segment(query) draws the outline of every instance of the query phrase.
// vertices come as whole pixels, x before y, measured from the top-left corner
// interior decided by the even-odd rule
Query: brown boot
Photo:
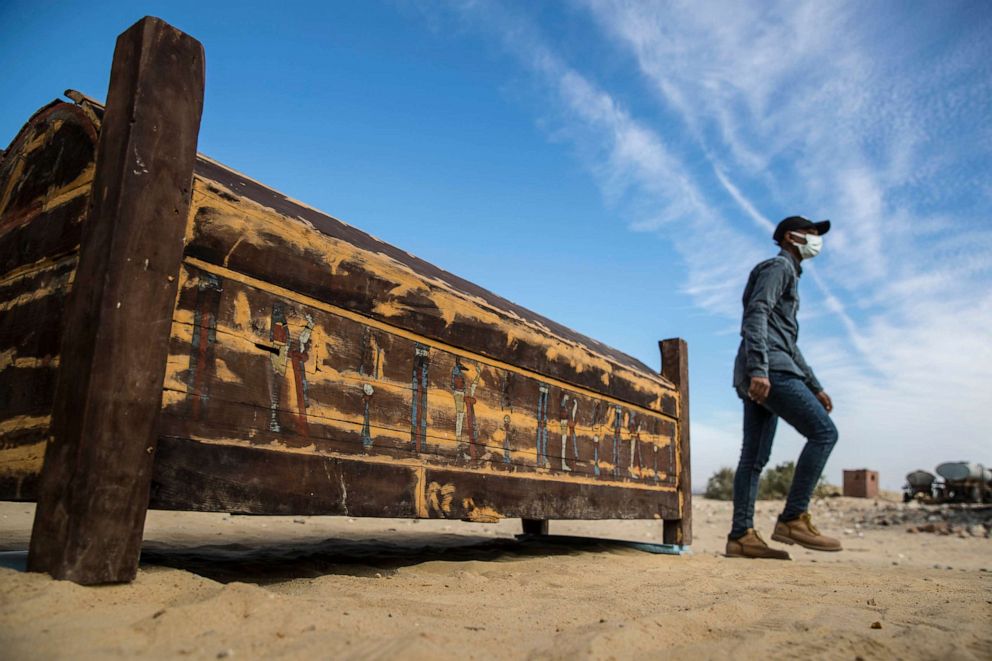
[[[769,559],[790,560],[790,555],[785,551],[769,547],[754,528],[747,530],[745,535],[736,539],[728,539],[726,547],[726,557],[732,557],[760,558]]]
[[[812,550],[833,552],[843,550],[839,540],[823,535],[818,530],[811,522],[811,515],[805,512],[796,519],[786,522],[781,520],[777,521],[772,537],[773,540],[788,544],[796,544]]]

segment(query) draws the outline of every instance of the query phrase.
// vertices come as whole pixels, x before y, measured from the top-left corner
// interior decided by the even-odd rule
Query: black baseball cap
[[[773,236],[774,242],[779,243],[787,232],[812,228],[816,229],[819,235],[824,235],[829,231],[831,224],[831,220],[824,220],[815,222],[801,216],[791,216],[780,221],[775,230]]]

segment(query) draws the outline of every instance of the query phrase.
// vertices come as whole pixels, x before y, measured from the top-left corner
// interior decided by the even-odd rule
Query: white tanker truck
[[[975,503],[992,502],[992,470],[979,463],[962,461],[941,463],[935,470],[942,480],[938,480],[936,476],[925,470],[914,471],[906,475],[907,484],[903,487],[905,502],[917,499],[929,502],[954,502]]]

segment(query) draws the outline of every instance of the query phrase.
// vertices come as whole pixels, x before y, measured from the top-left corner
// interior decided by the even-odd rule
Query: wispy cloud
[[[760,230],[768,227],[742,187],[787,209],[822,209],[837,220],[826,246],[831,257],[811,270],[823,304],[841,321],[846,343],[810,327],[803,331],[809,357],[820,367],[821,379],[841,392],[838,416],[851,445],[840,444],[838,459],[853,464],[876,461],[905,470],[955,456],[987,461],[987,412],[992,399],[986,375],[992,367],[992,303],[988,197],[976,199],[985,222],[934,209],[934,199],[959,207],[969,205],[967,194],[948,195],[944,187],[958,188],[962,179],[974,185],[989,172],[963,169],[992,134],[985,112],[990,100],[989,44],[972,35],[943,46],[932,39],[931,16],[902,24],[901,34],[860,3],[770,3],[757,7],[725,2],[679,7],[592,0],[587,6],[597,22],[632,54],[661,104],[678,109],[712,162],[720,183]]]
[[[742,278],[752,264],[768,254],[771,219],[797,212],[834,218],[825,253],[810,270],[815,288],[804,287],[805,306],[829,310],[831,322],[820,316],[802,330],[805,352],[834,392],[843,439],[834,465],[884,464],[902,471],[960,457],[989,461],[987,433],[992,391],[986,384],[992,368],[992,204],[987,156],[992,139],[987,109],[992,103],[992,46],[986,36],[992,20],[986,13],[973,19],[937,9],[891,22],[897,7],[879,3],[633,3],[616,0],[587,0],[585,7],[600,32],[597,47],[627,54],[641,71],[643,87],[656,99],[657,117],[642,107],[638,116],[624,102],[634,91],[601,83],[579,63],[566,61],[534,17],[485,2],[458,3],[459,14],[493,35],[534,76],[553,107],[556,136],[569,140],[599,183],[605,199],[625,217],[632,230],[657,232],[677,247],[687,266],[684,288],[702,310],[731,319],[738,315]],[[726,421],[699,420],[707,438],[728,440]],[[669,141],[672,114],[691,138],[676,145]],[[933,34],[958,35],[944,42]]]

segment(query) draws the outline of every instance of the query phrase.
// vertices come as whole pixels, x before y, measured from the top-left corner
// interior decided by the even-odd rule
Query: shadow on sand
[[[222,583],[239,582],[262,584],[333,574],[360,576],[388,575],[399,568],[435,561],[454,562],[480,561],[491,562],[508,562],[532,557],[590,553],[637,553],[624,543],[598,539],[569,538],[567,544],[553,538],[533,538],[515,539],[433,534],[429,535],[401,535],[394,539],[367,539],[333,538],[316,542],[286,541],[283,545],[276,541],[258,545],[228,544],[181,548],[154,546],[143,548],[141,564],[163,566],[185,570]]]

